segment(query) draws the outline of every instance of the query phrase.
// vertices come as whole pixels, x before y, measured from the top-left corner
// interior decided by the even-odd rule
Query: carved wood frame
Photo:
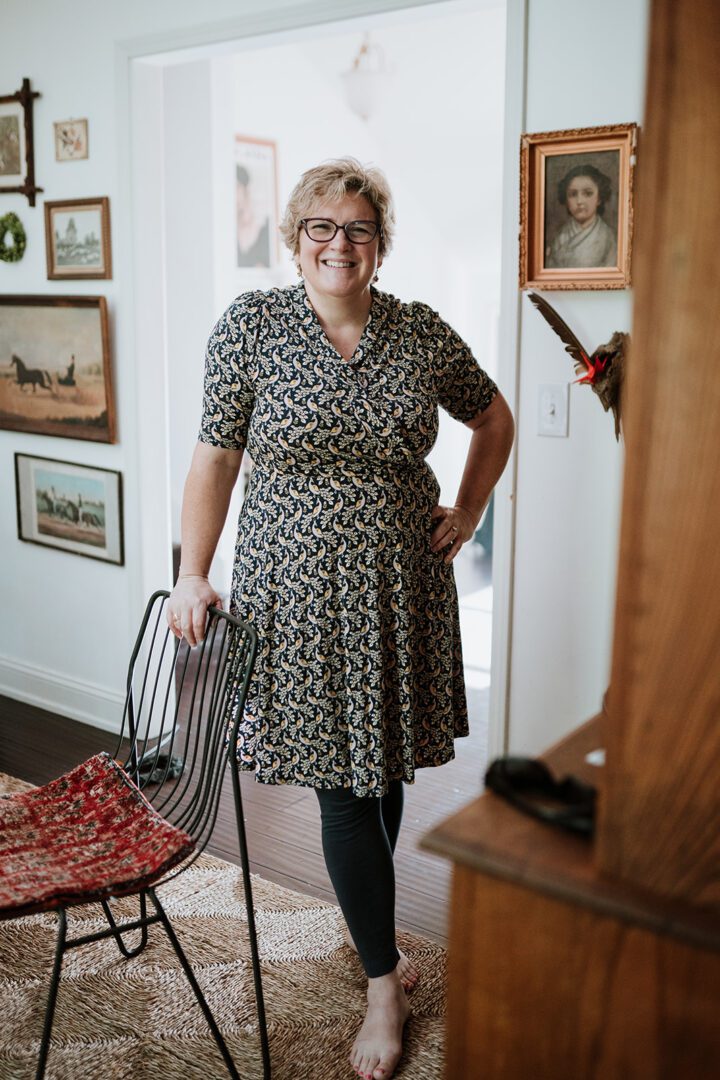
[[[39,92],[31,91],[29,78],[24,78],[20,90],[10,95],[0,96],[0,105],[5,105],[16,102],[23,113],[23,123],[25,158],[25,168],[23,184],[12,186],[6,186],[0,185],[0,193],[18,193],[26,195],[30,206],[35,206],[35,195],[44,190],[35,185],[33,137],[33,99],[40,96]]]

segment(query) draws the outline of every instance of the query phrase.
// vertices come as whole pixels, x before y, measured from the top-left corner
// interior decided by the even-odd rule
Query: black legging
[[[367,976],[373,978],[387,974],[396,968],[399,957],[395,941],[395,881],[393,855],[401,823],[403,804],[403,782],[397,779],[389,783],[388,793],[382,797],[357,797],[348,789],[316,789],[321,811],[323,849],[328,872],[345,919]]]

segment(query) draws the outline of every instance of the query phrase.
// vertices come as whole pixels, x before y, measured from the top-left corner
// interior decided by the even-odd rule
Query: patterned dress
[[[430,549],[431,511],[438,501],[439,483],[425,460],[437,436],[439,404],[458,420],[467,421],[489,405],[498,390],[457,334],[423,303],[404,303],[373,288],[370,316],[352,360],[345,361],[327,339],[302,285],[240,295],[219,320],[208,342],[201,441],[213,446],[248,450],[254,464],[239,519],[232,591],[232,611],[255,625],[261,643],[237,743],[238,761],[261,781],[327,788],[349,787],[358,796],[385,794],[389,779],[413,781],[416,768],[442,764],[454,756],[453,738],[468,734],[457,598],[452,567]]]

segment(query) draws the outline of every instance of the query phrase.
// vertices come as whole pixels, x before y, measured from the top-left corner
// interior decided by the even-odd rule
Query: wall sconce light
[[[362,119],[367,121],[386,94],[391,72],[386,63],[384,52],[380,46],[370,41],[370,35],[366,34],[350,69],[341,75],[344,85],[347,102],[351,110]]]

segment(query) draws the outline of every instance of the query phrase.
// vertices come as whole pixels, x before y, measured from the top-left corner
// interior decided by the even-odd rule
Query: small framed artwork
[[[235,190],[237,267],[243,269],[270,269],[277,261],[277,221],[276,145],[273,141],[237,135],[235,139]]]
[[[108,279],[112,278],[110,215],[109,199],[104,197],[44,202],[47,276],[51,280],[72,279]]]
[[[19,91],[12,94],[0,96],[0,193],[19,193],[26,196],[30,206],[35,206],[35,195],[43,190],[35,185],[33,140],[33,101],[40,94],[30,89],[30,80],[25,78]]]
[[[120,565],[124,563],[122,505],[122,478],[120,472],[81,465],[74,463],[19,453],[14,453],[18,534],[21,540]]]
[[[54,122],[55,152],[55,159],[60,162],[88,159],[88,119],[72,119],[66,121]]]
[[[0,428],[49,435],[113,443],[115,439],[115,413],[112,385],[107,306],[105,298],[96,296],[0,296]]]
[[[638,129],[636,124],[620,125],[523,135],[521,141],[520,287],[544,289],[622,289],[630,286],[633,222],[633,182]]]

